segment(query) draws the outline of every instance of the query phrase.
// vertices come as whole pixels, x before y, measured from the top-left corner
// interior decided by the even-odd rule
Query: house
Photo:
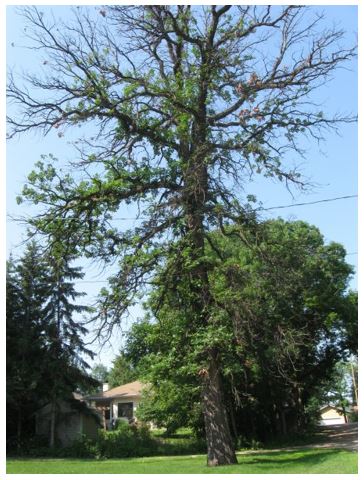
[[[343,411],[343,410],[340,409],[330,405],[326,405],[320,409],[320,425],[330,425],[343,424],[347,423],[347,418]]]
[[[56,408],[56,427],[55,432],[56,442],[63,446],[70,446],[72,443],[84,434],[90,438],[96,438],[98,429],[101,427],[102,419],[98,411],[89,407],[85,402],[80,394],[74,392],[71,398],[57,401]],[[35,431],[36,435],[49,438],[51,425],[52,407],[50,403],[44,406],[36,413],[35,420]]]
[[[108,384],[104,384],[104,391],[83,397],[77,393],[73,393],[71,398],[67,400],[60,400],[57,402],[56,425],[56,442],[63,446],[69,446],[78,438],[83,434],[90,438],[96,438],[98,430],[102,427],[108,430],[112,428],[116,420],[121,419],[130,422],[136,421],[136,410],[141,398],[141,394],[145,385],[138,381],[122,385],[108,390]],[[36,435],[43,436],[49,438],[50,434],[52,409],[51,404],[47,404],[38,411],[36,415],[35,428]]]
[[[104,391],[84,398],[88,402],[89,406],[100,412],[102,416],[102,421],[104,429],[111,429],[117,419],[121,419],[130,422],[136,421],[136,410],[141,398],[142,390],[147,386],[138,381],[134,381],[108,390],[108,385],[104,383]]]

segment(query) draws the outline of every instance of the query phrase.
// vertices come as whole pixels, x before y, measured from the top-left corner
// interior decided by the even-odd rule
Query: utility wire
[[[277,209],[281,209],[293,207],[298,206],[310,205],[324,203],[347,199],[356,198],[359,196],[356,194],[354,195],[350,195],[344,196],[325,199],[309,202],[305,202],[293,204],[276,206],[275,207],[259,208],[255,211],[267,211]],[[80,280],[73,283],[107,283],[109,280]],[[146,217],[117,217],[112,220],[134,220],[148,218]],[[346,254],[346,256],[357,255],[359,252],[351,252]],[[10,222],[13,219],[9,219]]]
[[[315,201],[298,203],[285,205],[282,205],[270,207],[264,208],[266,207],[260,207],[254,210],[257,211],[267,211],[271,210],[288,208],[298,206],[310,205],[322,203],[326,203],[341,200],[353,198],[357,198],[359,196],[356,194],[354,195],[350,195],[331,198],[324,199]],[[146,219],[149,217],[117,217],[112,220],[129,220]]]
[[[254,210],[256,211],[267,211],[271,210],[289,208],[299,206],[311,205],[316,204],[325,203],[347,199],[356,198],[359,196],[356,194],[354,195],[350,195],[331,198],[324,199],[315,201],[298,203],[292,204],[275,206],[271,207],[260,207]],[[112,221],[127,220],[140,220],[147,219],[150,217],[139,216],[141,217],[116,217],[111,219]],[[17,221],[11,218],[7,218],[7,221]]]
[[[310,205],[322,203],[326,202],[330,202],[340,200],[353,198],[357,198],[358,197],[357,193],[356,195],[351,195],[338,197],[319,200],[315,201],[299,203],[286,205],[276,206],[275,207],[261,208],[255,209],[261,211],[266,211],[270,210],[288,208],[298,206]]]

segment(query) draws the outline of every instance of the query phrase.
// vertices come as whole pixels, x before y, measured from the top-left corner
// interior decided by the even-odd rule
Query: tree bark
[[[55,444],[55,440],[56,420],[56,402],[53,400],[51,404],[51,409],[50,428],[49,447],[52,448],[54,448]]]
[[[22,411],[21,407],[19,407],[17,417],[17,449],[20,450],[21,448],[22,427]]]
[[[237,460],[229,427],[227,412],[224,404],[222,392],[221,378],[216,359],[216,354],[211,354],[210,358],[209,367],[204,379],[203,390],[203,407],[206,433],[207,447],[207,466],[214,466],[230,464],[236,464]]]
[[[186,199],[187,229],[191,247],[190,256],[192,263],[196,265],[191,272],[193,280],[191,284],[192,306],[195,320],[199,326],[208,326],[210,319],[210,308],[214,301],[211,294],[208,275],[209,268],[203,259],[205,255],[205,240],[203,220],[203,215],[208,189],[208,175],[205,161],[206,157],[203,147],[197,147],[196,152],[200,153],[191,159],[185,174],[186,184]],[[230,431],[227,412],[223,399],[223,392],[218,360],[218,353],[216,348],[214,352],[206,350],[206,370],[201,370],[201,377],[203,381],[202,397],[208,455],[207,456],[207,466],[213,466],[237,463],[233,442]],[[204,134],[200,132],[200,145],[203,144]]]
[[[283,435],[287,435],[287,427],[286,416],[285,411],[283,406],[282,405],[280,412],[281,425],[282,433]]]

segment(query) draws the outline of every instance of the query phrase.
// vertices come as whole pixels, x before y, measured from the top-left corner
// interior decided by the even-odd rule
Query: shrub
[[[91,439],[85,436],[83,436],[74,441],[70,447],[58,447],[51,449],[47,446],[48,439],[40,437],[36,437],[26,444],[20,453],[23,456],[42,457],[65,458],[93,458],[97,459],[110,458],[123,458],[162,455],[181,455],[206,453],[206,441],[195,437],[186,435],[175,435],[168,437],[152,435],[150,429],[147,424],[129,425],[126,421],[121,421],[116,424],[116,428],[112,431],[108,431],[100,430],[96,439]]]
[[[64,447],[62,450],[64,457],[91,458],[95,458],[97,459],[101,458],[98,444],[95,440],[91,439],[84,435],[78,439],[74,441],[70,447]]]
[[[235,445],[236,449],[248,449],[257,450],[262,448],[263,444],[259,441],[258,440],[253,438],[249,438],[249,439],[243,436],[240,436],[237,440],[236,438]]]
[[[112,431],[107,431],[101,430],[96,441],[98,448],[98,453],[101,457],[112,458],[120,458],[144,456],[149,455],[153,455],[158,449],[159,441],[152,437],[148,428],[144,425],[138,426],[134,425],[130,425],[125,422],[119,422],[116,429]]]
[[[349,411],[348,418],[350,423],[355,422],[355,423],[358,422],[358,411],[351,411],[350,413]]]

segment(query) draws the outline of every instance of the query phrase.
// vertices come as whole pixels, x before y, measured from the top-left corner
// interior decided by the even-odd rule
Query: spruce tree
[[[16,428],[16,443],[19,448],[23,437],[23,426],[29,431],[30,425],[30,420],[35,410],[45,401],[47,385],[45,385],[42,374],[47,363],[45,356],[45,341],[47,328],[43,312],[43,306],[47,298],[46,279],[46,265],[35,242],[31,242],[27,247],[22,258],[16,262],[11,256],[7,265],[7,278],[6,289],[7,313],[6,318],[7,330],[6,334],[7,342],[7,414],[8,436],[12,438],[12,433]]]
[[[33,241],[28,244],[22,258],[16,262],[10,257],[7,270],[7,397],[9,408],[8,416],[9,426],[14,424],[10,417],[14,414],[17,418],[17,444],[20,445],[23,436],[22,428],[40,407],[51,401],[52,408],[50,438],[50,447],[55,446],[57,407],[59,400],[69,399],[73,391],[84,386],[96,385],[97,382],[88,375],[86,357],[94,355],[85,345],[86,329],[75,315],[89,312],[89,307],[77,303],[77,299],[85,294],[76,291],[74,281],[83,277],[81,269],[71,265],[73,258],[66,254],[57,243],[47,252]]]

